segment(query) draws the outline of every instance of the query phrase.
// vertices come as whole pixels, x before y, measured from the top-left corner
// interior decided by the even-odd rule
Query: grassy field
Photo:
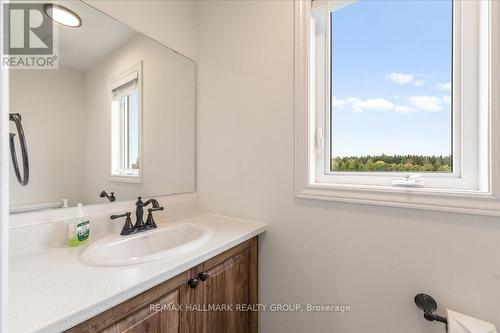
[[[451,156],[435,156],[413,155],[387,155],[369,156],[336,157],[331,160],[331,170],[342,172],[367,172],[372,171],[379,172],[452,172],[452,160]]]

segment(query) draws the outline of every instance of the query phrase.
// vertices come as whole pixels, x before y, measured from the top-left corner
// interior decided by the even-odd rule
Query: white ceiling
[[[57,4],[66,7],[79,15],[82,19],[82,25],[77,28],[72,28],[57,24],[58,33],[53,35],[59,35],[58,39],[59,51],[59,67],[67,67],[82,71],[86,71],[92,68],[102,60],[107,55],[130,39],[138,33],[134,30],[88,5],[80,1],[68,0],[57,1]]]

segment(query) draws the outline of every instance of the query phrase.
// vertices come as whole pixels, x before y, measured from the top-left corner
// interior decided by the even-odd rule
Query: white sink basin
[[[114,235],[107,235],[91,243],[81,254],[81,260],[85,263],[90,265],[105,266],[129,265],[161,259],[194,249],[201,246],[210,239],[212,232],[209,228],[204,226],[190,223],[180,223],[178,224],[168,225],[149,231],[128,236]]]

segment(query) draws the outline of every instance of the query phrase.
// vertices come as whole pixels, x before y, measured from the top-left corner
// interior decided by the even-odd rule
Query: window
[[[111,94],[112,92],[111,109],[111,179],[117,181],[136,182],[140,182],[140,170],[141,166],[140,157],[140,134],[141,106],[140,101],[141,97],[140,86],[140,68],[135,68],[131,71],[126,73],[112,83]]]
[[[478,148],[479,126],[462,129],[462,122],[478,123],[480,113],[478,97],[471,88],[461,82],[477,85],[480,79],[477,72],[464,72],[461,68],[474,66],[480,59],[479,52],[464,55],[461,48],[479,37],[479,30],[474,27],[474,16],[462,15],[462,3],[449,0],[425,1],[407,1],[350,0],[344,1],[313,2],[312,21],[311,56],[314,60],[312,93],[316,96],[309,108],[315,112],[316,152],[315,180],[319,183],[375,185],[380,186],[406,186],[447,189],[486,190],[479,182],[480,167],[487,161]],[[471,27],[463,34],[462,26]]]
[[[420,1],[354,1],[330,12],[330,86],[331,103],[329,129],[330,172],[392,172],[451,173],[453,169],[453,145],[452,141],[453,125],[451,92],[453,86],[452,73],[453,35],[452,0]]]
[[[295,97],[296,155],[296,190],[299,197],[346,201],[433,207],[453,206],[466,197],[496,198],[498,190],[493,182],[496,159],[493,153],[497,144],[492,138],[495,134],[491,111],[496,101],[489,93],[496,83],[493,56],[498,30],[493,16],[497,16],[495,1],[466,1],[446,0],[424,1],[340,0],[296,1]]]

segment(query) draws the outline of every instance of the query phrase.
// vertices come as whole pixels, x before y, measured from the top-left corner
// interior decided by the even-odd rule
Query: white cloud
[[[414,108],[409,106],[401,105],[397,105],[394,107],[394,111],[397,113],[403,114],[407,114],[412,113],[418,111]]]
[[[424,85],[426,81],[423,79],[418,79],[420,80],[416,80],[412,83],[416,86],[422,86]]]
[[[382,98],[361,99],[356,97],[350,97],[346,99],[340,99],[336,97],[333,98],[333,105],[335,109],[340,110],[348,109],[355,113],[359,113],[365,111],[392,111],[399,114],[409,114],[419,112],[439,112],[444,110],[443,104],[450,104],[450,96],[435,97],[433,96],[412,96],[408,98],[410,105],[399,104],[395,105],[392,101]]]
[[[393,109],[395,105],[391,102],[385,99],[381,98],[377,98],[375,99],[368,99],[364,101],[364,103],[363,107],[368,110],[384,111],[388,111]]]
[[[451,82],[447,82],[445,83],[438,83],[437,86],[439,89],[444,90],[451,90]]]
[[[397,84],[400,85],[412,84],[416,86],[422,86],[425,84],[426,80],[421,77],[425,76],[421,74],[413,74],[405,73],[393,72],[385,75],[385,79]]]
[[[394,104],[386,99],[380,98],[362,100],[358,98],[352,97],[345,100],[350,104],[353,111],[357,113],[364,111],[362,110],[385,111],[390,111],[394,109]]]
[[[357,98],[348,98],[347,101],[350,105],[352,109],[353,112],[358,113],[362,112],[363,110],[363,102],[361,99]]]
[[[397,84],[402,85],[408,84],[414,81],[415,77],[414,75],[410,74],[393,72],[393,73],[386,74],[385,77],[386,79]]]
[[[415,107],[420,110],[427,112],[439,112],[443,110],[443,108],[441,105],[443,102],[441,98],[430,96],[413,96],[409,98],[410,103]]]
[[[336,109],[343,110],[346,104],[346,102],[345,100],[339,99],[335,96],[334,95],[333,101],[333,105],[334,109]]]

